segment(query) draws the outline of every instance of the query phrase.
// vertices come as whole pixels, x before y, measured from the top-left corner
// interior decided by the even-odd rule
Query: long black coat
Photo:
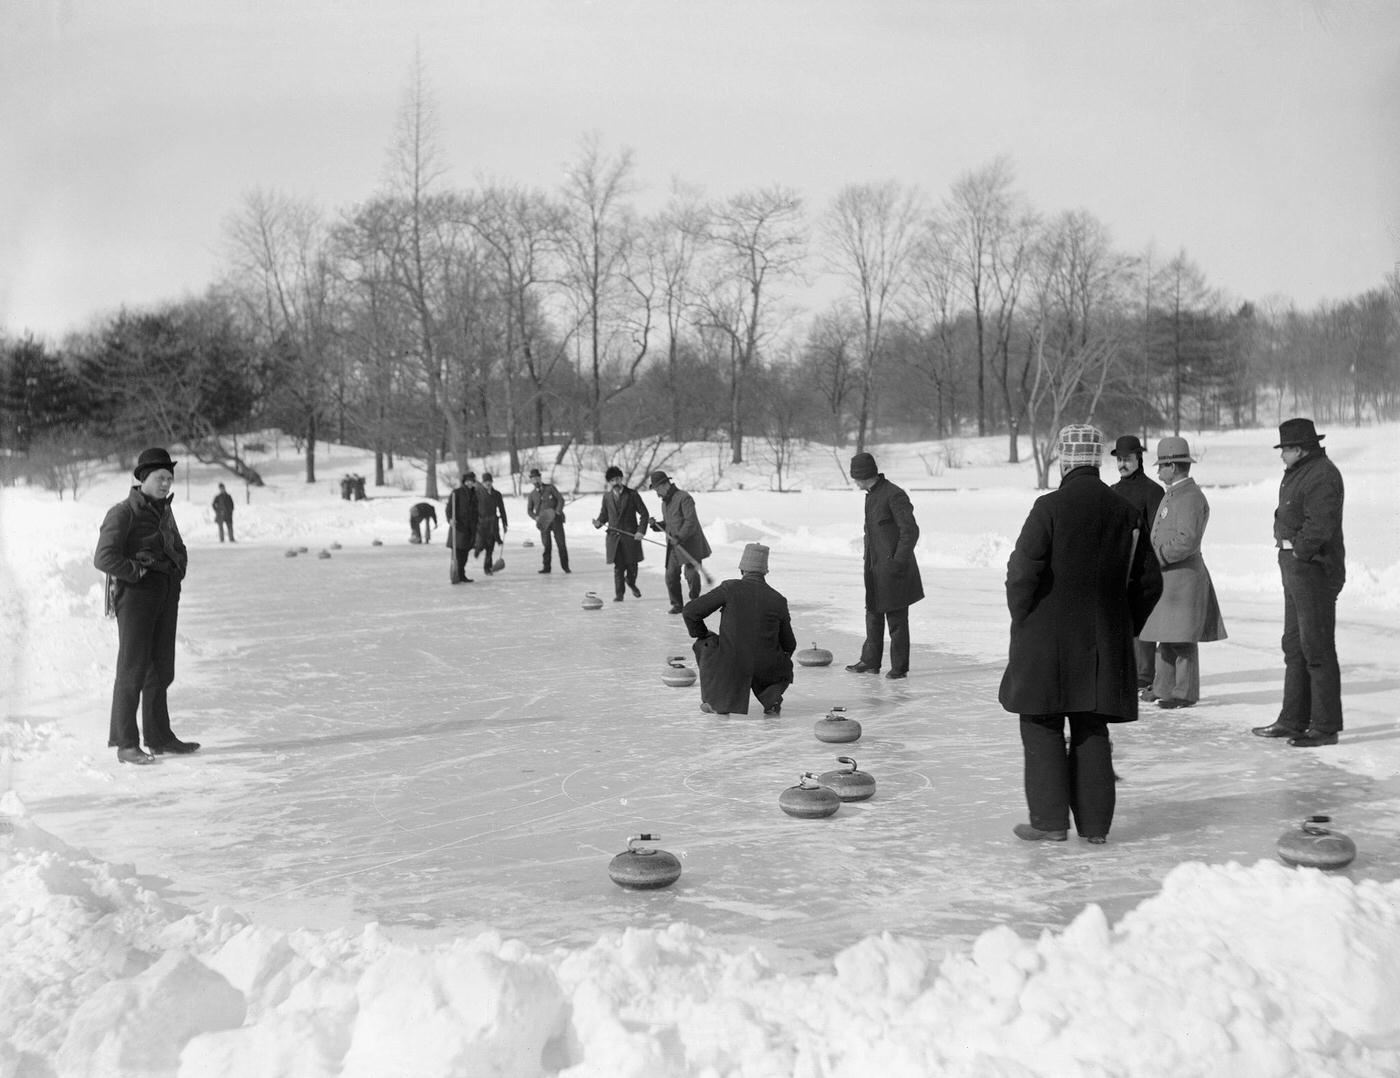
[[[913,552],[920,534],[907,493],[880,474],[865,496],[864,555],[864,572],[867,610],[883,613],[908,607],[924,597],[920,572]]]
[[[448,497],[445,512],[445,518],[449,531],[446,544],[457,550],[475,549],[480,545],[478,533],[483,518],[476,485],[468,482],[452,490]]]
[[[624,486],[618,491],[607,490],[603,495],[599,514],[592,522],[596,528],[605,526],[609,529],[606,535],[606,563],[611,564],[634,565],[644,559],[643,543],[634,537],[637,532],[644,532],[648,526],[649,514],[640,495],[635,489]]]
[[[695,638],[702,697],[716,712],[747,714],[750,691],[756,680],[765,685],[790,682],[793,676],[792,655],[796,648],[787,600],[760,575],[754,574],[728,580],[683,606],[682,616],[689,634]],[[716,644],[703,619],[717,610],[723,611]]]
[[[1275,512],[1273,534],[1277,542],[1287,540],[1292,543],[1294,555],[1299,561],[1318,564],[1330,587],[1339,592],[1345,584],[1345,549],[1342,525],[1344,498],[1344,484],[1340,472],[1321,447],[1317,447],[1285,470],[1280,486],[1278,507]]]
[[[1096,713],[1117,722],[1137,719],[1136,670],[1133,643],[1162,590],[1161,574],[1136,509],[1105,485],[1092,467],[1080,467],[1066,474],[1057,490],[1036,499],[1008,563],[1006,590],[1011,620],[1009,659],[998,695],[1005,710],[1022,715]]]
[[[1142,515],[1145,529],[1150,530],[1152,521],[1165,494],[1164,488],[1160,484],[1153,480],[1140,467],[1136,471],[1118,481],[1110,489],[1126,499],[1138,509]]]

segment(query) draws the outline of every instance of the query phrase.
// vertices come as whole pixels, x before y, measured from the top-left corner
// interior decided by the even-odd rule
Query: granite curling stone
[[[695,670],[686,665],[683,656],[669,657],[661,675],[664,684],[671,687],[688,687],[694,684],[697,676]]]
[[[861,737],[862,729],[859,722],[846,716],[844,706],[833,706],[825,717],[817,721],[814,725],[815,736],[820,741],[828,743],[843,743],[856,741]]]
[[[794,657],[799,665],[805,667],[822,667],[830,665],[833,660],[833,653],[826,649],[818,648],[814,641],[811,648],[799,650]]]
[[[628,849],[616,855],[609,864],[609,874],[614,883],[628,889],[643,890],[664,888],[674,883],[681,875],[680,861],[668,851],[647,847],[637,847],[635,843],[657,841],[662,836],[652,833],[645,833],[629,838]]]
[[[868,773],[859,770],[855,759],[847,756],[837,757],[838,762],[847,765],[844,769],[825,772],[818,776],[818,781],[824,786],[834,791],[842,802],[862,801],[870,798],[875,794],[876,786],[874,778]]]
[[[820,784],[814,772],[805,772],[799,778],[799,785],[784,790],[779,799],[779,805],[783,812],[796,818],[807,819],[825,818],[836,813],[841,805],[841,799],[834,790]]]
[[[596,593],[591,591],[586,593],[582,603],[582,608],[586,610],[597,610],[603,608],[603,601]]]
[[[1344,834],[1333,831],[1323,825],[1330,823],[1330,817],[1325,815],[1313,815],[1298,828],[1284,833],[1277,842],[1278,856],[1289,866],[1328,869],[1342,869],[1353,861],[1357,852],[1354,842]]]

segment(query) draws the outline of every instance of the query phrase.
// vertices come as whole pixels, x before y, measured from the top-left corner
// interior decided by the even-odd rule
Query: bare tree
[[[878,184],[852,184],[840,189],[824,221],[828,265],[841,281],[860,318],[859,377],[860,402],[857,413],[856,450],[865,450],[878,369],[882,361],[887,319],[909,290],[923,204],[917,191],[892,182]]]

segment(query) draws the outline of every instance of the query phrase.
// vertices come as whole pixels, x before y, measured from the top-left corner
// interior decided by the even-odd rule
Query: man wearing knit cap
[[[793,679],[792,655],[796,646],[786,598],[767,583],[769,547],[752,542],[745,547],[739,564],[740,578],[722,581],[717,587],[687,603],[681,613],[688,632],[696,640],[693,649],[697,659],[703,712],[723,714],[748,712],[750,691],[761,702],[766,716],[780,715],[783,694]],[[703,620],[717,610],[722,611],[719,634],[710,632]]]
[[[1282,646],[1285,664],[1283,700],[1277,721],[1251,731],[1265,738],[1287,738],[1292,747],[1316,747],[1336,744],[1343,725],[1339,665],[1335,643],[1336,602],[1345,582],[1345,551],[1342,526],[1344,494],[1343,477],[1320,443],[1325,436],[1317,433],[1311,418],[1291,418],[1281,423],[1279,448],[1285,469],[1280,488],[1273,529],[1285,600]]]
[[[110,611],[117,619],[119,646],[109,725],[109,746],[117,749],[118,762],[142,765],[154,763],[154,755],[193,753],[200,743],[180,741],[172,731],[166,693],[174,678],[178,604],[189,557],[171,510],[173,473],[176,463],[162,447],[142,451],[133,473],[137,482],[126,499],[110,508],[103,522],[94,556],[94,566],[109,577]],[[138,702],[141,710],[141,732],[137,725]],[[140,748],[142,732],[148,752]]]
[[[864,524],[865,639],[859,660],[845,668],[853,673],[878,672],[883,663],[885,630],[889,626],[890,668],[885,677],[898,680],[907,677],[910,659],[909,606],[925,597],[914,552],[920,533],[907,492],[884,478],[870,452],[860,452],[851,457],[850,476],[865,493]]]
[[[1160,594],[1162,584],[1159,566],[1143,532],[1141,514],[1099,479],[1104,436],[1092,426],[1065,426],[1057,440],[1061,476],[1059,488],[1035,500],[1007,566],[1006,593],[1011,619],[1009,657],[998,695],[1005,710],[1019,715],[1029,822],[1014,826],[1016,836],[1027,841],[1066,841],[1071,818],[1080,836],[1097,845],[1107,841],[1116,799],[1108,723],[1135,721],[1138,711],[1133,641]]]

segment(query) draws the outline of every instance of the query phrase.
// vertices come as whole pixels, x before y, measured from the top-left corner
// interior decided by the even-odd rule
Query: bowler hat
[[[139,482],[143,482],[150,473],[157,470],[167,470],[173,472],[177,462],[171,459],[166,449],[157,447],[143,450],[139,456],[133,472],[134,476]]]
[[[769,548],[765,545],[757,543],[748,543],[743,551],[739,564],[739,572],[748,573],[766,574],[768,570],[768,564]]]
[[[1145,448],[1139,440],[1136,435],[1124,435],[1117,439],[1111,455],[1118,459],[1134,455],[1141,457],[1145,454]]]
[[[1158,444],[1156,465],[1175,463],[1194,463],[1196,459],[1191,456],[1187,439],[1177,436],[1169,436],[1161,439]]]
[[[861,452],[852,456],[850,464],[850,475],[853,480],[861,480],[875,478],[878,474],[878,468],[873,455],[867,452]]]
[[[672,483],[666,472],[662,470],[656,470],[651,473],[649,479],[649,488],[654,489],[660,486]]]
[[[1289,447],[1306,447],[1318,445],[1325,436],[1317,433],[1312,418],[1291,418],[1280,424],[1279,431],[1280,443],[1273,448],[1279,449]]]
[[[537,479],[541,477],[541,472],[538,467],[530,469],[529,476],[532,479]]]

